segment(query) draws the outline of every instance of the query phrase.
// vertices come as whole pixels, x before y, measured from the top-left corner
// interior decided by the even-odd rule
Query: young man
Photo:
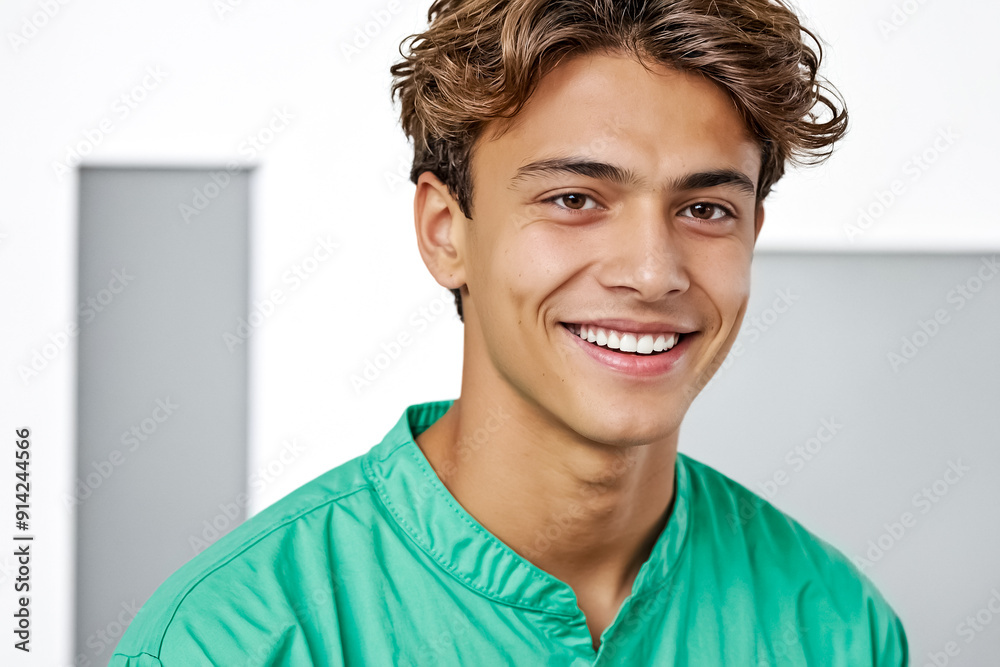
[[[379,446],[304,486],[239,527],[175,574],[143,608],[116,651],[115,665],[905,665],[908,648],[901,623],[877,590],[833,547],[717,471],[678,453],[678,431],[689,405],[724,359],[739,330],[747,304],[752,253],[764,219],[763,201],[791,157],[823,156],[845,130],[847,113],[828,98],[816,74],[820,57],[802,42],[805,31],[786,6],[767,0],[561,0],[438,0],[405,60],[392,68],[405,131],[414,140],[415,224],[419,251],[437,282],[454,290],[465,328],[464,373],[459,399],[410,406]],[[732,522],[747,501],[760,508],[754,518]],[[818,103],[831,113],[825,122],[813,114]]]

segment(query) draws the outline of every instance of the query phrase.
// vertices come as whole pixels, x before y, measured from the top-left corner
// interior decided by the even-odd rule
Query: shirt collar
[[[453,400],[410,405],[381,443],[367,452],[362,463],[365,473],[383,504],[400,528],[436,563],[470,588],[499,602],[517,607],[543,610],[557,615],[574,616],[580,614],[575,595],[570,587],[520,556],[477,522],[457,501],[440,480],[415,441],[416,437],[441,417],[452,406]],[[662,589],[669,579],[686,540],[688,525],[690,487],[689,474],[682,455],[677,455],[675,498],[670,518],[633,584],[632,598],[637,598]]]

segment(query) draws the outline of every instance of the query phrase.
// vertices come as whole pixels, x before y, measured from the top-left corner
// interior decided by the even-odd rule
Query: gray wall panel
[[[196,554],[197,540],[216,537],[204,522],[214,523],[222,535],[245,517],[247,393],[246,344],[228,349],[221,336],[245,316],[248,299],[249,172],[241,170],[213,180],[209,169],[83,168],[80,175],[79,298],[84,305],[80,315],[78,370],[78,457],[75,502],[77,509],[77,560],[76,651],[92,664],[105,664],[123,628],[138,607],[168,575]],[[196,200],[195,190],[216,197]]]
[[[914,651],[914,664],[922,664],[952,641],[961,651],[949,664],[976,665],[995,664],[1000,617],[971,639],[958,625],[984,608],[1000,585],[1000,284],[995,254],[959,255],[759,253],[754,261],[752,295],[737,350],[696,400],[682,430],[680,449],[722,470],[784,510],[853,558],[903,616]],[[834,420],[836,433],[822,429],[824,420]],[[945,475],[952,463],[969,470]],[[792,303],[775,305],[779,291]],[[945,323],[930,324],[937,313]]]

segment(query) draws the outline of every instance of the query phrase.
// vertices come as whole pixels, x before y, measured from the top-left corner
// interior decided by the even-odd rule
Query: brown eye
[[[694,217],[701,219],[711,219],[715,211],[715,207],[710,204],[697,204],[692,207],[693,218]]]
[[[700,202],[686,208],[682,213],[686,211],[690,212],[690,217],[700,220],[710,221],[723,219],[733,215],[730,211],[721,205],[704,202]]]
[[[543,201],[550,204],[563,211],[579,212],[595,210],[600,208],[592,196],[586,194],[574,192],[553,196]]]

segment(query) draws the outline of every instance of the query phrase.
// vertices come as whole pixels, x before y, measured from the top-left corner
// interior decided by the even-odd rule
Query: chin
[[[603,444],[623,447],[640,446],[662,441],[671,438],[678,432],[683,415],[673,415],[669,410],[650,408],[640,405],[635,405],[623,410],[616,410],[612,405],[603,405],[598,409],[591,407],[573,416],[570,426],[584,437]]]

